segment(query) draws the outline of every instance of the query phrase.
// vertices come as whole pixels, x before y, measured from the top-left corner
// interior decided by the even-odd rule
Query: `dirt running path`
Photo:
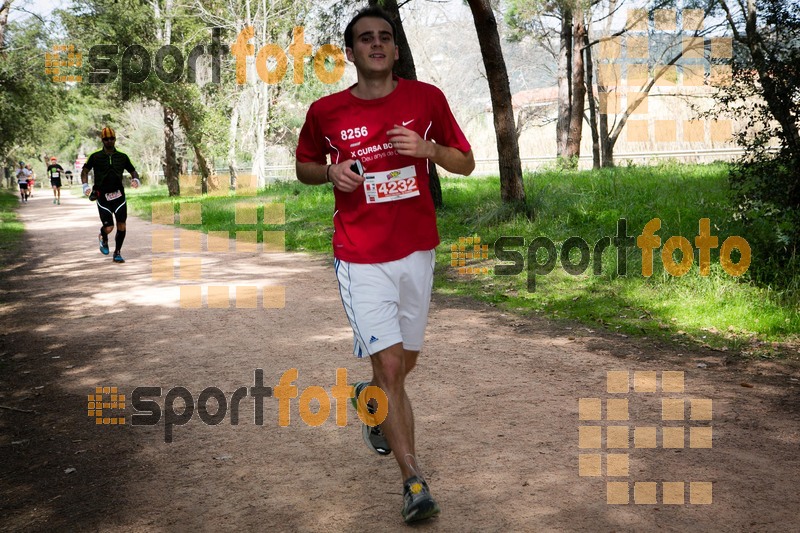
[[[98,386],[115,386],[129,397],[137,386],[186,387],[196,398],[205,387],[218,386],[229,399],[236,388],[253,386],[253,370],[263,368],[265,385],[274,387],[286,369],[297,368],[299,391],[313,384],[331,390],[337,368],[347,368],[349,381],[369,376],[369,364],[351,357],[351,339],[328,260],[297,254],[153,254],[151,232],[170,228],[130,218],[123,266],[100,254],[94,241],[99,223],[94,204],[68,195],[58,207],[43,193],[18,210],[28,230],[24,255],[3,275],[0,312],[0,491],[0,530],[37,531],[402,531],[400,481],[394,459],[372,455],[361,441],[360,424],[349,410],[347,427],[336,427],[333,415],[319,428],[304,424],[298,414],[298,399],[291,400],[291,425],[279,428],[277,399],[265,398],[263,426],[253,424],[253,398],[241,400],[239,425],[232,427],[229,416],[215,427],[202,424],[196,412],[190,423],[174,429],[174,442],[164,443],[164,419],[155,426],[130,426],[132,407],[125,406],[126,426],[97,426],[87,414],[87,396]],[[800,462],[800,372],[773,367],[728,365],[720,353],[671,348],[583,327],[506,315],[488,306],[438,296],[434,298],[425,350],[408,386],[415,409],[419,456],[444,513],[419,529],[442,531],[800,531],[798,477]],[[285,309],[184,309],[179,306],[179,287],[191,281],[152,281],[152,258],[202,257],[202,285],[286,286]],[[685,420],[661,422],[661,392],[606,393],[607,371],[639,372],[685,372],[685,391],[663,396],[685,400]],[[636,426],[640,445],[655,431],[656,444],[662,445],[662,426],[685,428],[685,448],[635,448],[632,428],[629,449],[579,449],[579,426],[592,426]],[[629,421],[579,421],[579,398],[604,400],[628,398]],[[607,505],[606,482],[628,482],[630,504]],[[690,504],[690,482],[713,482],[711,505]],[[690,421],[690,398],[713,401],[713,421]],[[690,427],[712,427],[713,448],[690,448]],[[663,482],[684,482],[685,505],[664,504]],[[580,453],[601,457],[601,476],[579,476]],[[629,475],[609,476],[606,454],[628,455]],[[636,496],[644,502],[654,486],[656,504],[634,504],[633,482],[656,482],[637,486]],[[694,430],[698,443],[709,430]],[[699,484],[694,497],[709,496]]]

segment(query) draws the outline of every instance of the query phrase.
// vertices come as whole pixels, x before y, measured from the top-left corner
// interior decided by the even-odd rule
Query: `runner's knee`
[[[407,376],[414,367],[415,367],[419,353],[419,351],[404,350],[404,367],[405,373]]]
[[[390,392],[402,389],[404,384],[404,379],[407,372],[405,366],[405,355],[404,351],[400,345],[394,345],[371,356],[374,376],[377,385],[385,390]]]

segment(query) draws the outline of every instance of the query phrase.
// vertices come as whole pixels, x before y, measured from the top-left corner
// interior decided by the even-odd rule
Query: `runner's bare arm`
[[[422,139],[417,132],[395,124],[395,127],[387,132],[390,141],[400,155],[422,158],[426,158],[450,172],[463,175],[469,175],[474,169],[475,165],[472,151],[462,152],[455,148],[441,145]]]
[[[81,179],[83,194],[87,196],[91,195],[91,188],[88,184],[88,174],[90,169],[88,165],[84,165],[81,171]]]

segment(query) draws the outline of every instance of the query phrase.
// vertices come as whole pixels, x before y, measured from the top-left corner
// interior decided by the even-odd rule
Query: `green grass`
[[[172,203],[176,222],[180,222],[180,204],[201,203],[202,224],[181,224],[181,227],[203,231],[229,231],[229,238],[235,238],[235,231],[262,228],[268,231],[284,230],[287,250],[320,252],[329,251],[332,234],[332,219],[334,200],[331,188],[322,187],[310,187],[291,182],[276,184],[260,192],[257,196],[237,196],[232,193],[228,196],[184,197],[168,197],[165,189],[142,188],[138,190],[126,190],[126,197],[133,214],[151,220],[153,204]],[[261,205],[267,203],[283,203],[285,207],[285,225],[264,224],[264,207],[257,207],[257,226],[236,224],[236,206]],[[258,232],[258,242],[262,242],[262,233]]]
[[[661,228],[655,232],[663,245],[670,236],[684,236],[693,247],[700,218],[710,218],[711,235],[718,237],[720,246],[729,236],[747,237],[747,229],[732,221],[727,182],[728,167],[723,164],[617,168],[582,172],[547,171],[525,176],[528,202],[538,214],[534,221],[509,213],[499,200],[499,177],[442,179],[445,207],[438,215],[442,244],[437,251],[436,291],[478,298],[513,312],[580,321],[586,325],[632,335],[644,334],[687,344],[691,343],[766,357],[774,356],[771,342],[797,344],[800,334],[800,300],[796,292],[771,290],[751,284],[747,274],[736,279],[721,269],[718,249],[711,249],[710,274],[700,276],[696,249],[691,271],[676,278],[663,269],[660,249],[654,250],[653,273],[648,279],[642,275],[641,250],[633,243],[626,254],[627,272],[624,276],[617,273],[617,250],[612,244],[602,253],[600,275],[594,275],[592,263],[582,275],[568,275],[558,262],[550,274],[535,276],[535,290],[529,291],[526,271],[516,276],[494,276],[496,260],[493,245],[500,236],[522,236],[525,245],[513,249],[527,256],[527,245],[538,236],[552,240],[559,252],[564,240],[574,236],[584,239],[592,250],[599,238],[616,236],[618,220],[627,219],[627,235],[636,238],[650,219],[660,218]],[[287,249],[331,253],[333,194],[329,187],[310,187],[294,182],[272,184],[254,197],[167,198],[165,191],[131,192],[128,203],[139,216],[149,217],[153,202],[202,203],[202,225],[187,225],[191,228],[231,232],[240,227],[235,224],[235,204],[283,202],[286,210],[285,226],[262,226],[266,229],[285,229]],[[478,237],[489,246],[488,260],[470,265],[489,267],[488,275],[461,275],[450,263],[451,245],[459,243],[459,237]],[[544,263],[543,250],[536,259]],[[570,257],[577,262],[577,250]]]
[[[19,204],[19,196],[4,190],[0,192],[0,266],[4,266],[10,263],[12,257],[16,256],[19,252],[23,233],[23,224],[17,220],[16,211]]]

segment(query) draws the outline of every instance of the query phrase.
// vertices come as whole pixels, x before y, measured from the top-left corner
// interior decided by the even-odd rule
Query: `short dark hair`
[[[348,24],[344,33],[346,48],[353,48],[354,41],[353,28],[356,23],[361,19],[366,17],[379,18],[385,20],[391,27],[393,40],[396,35],[396,26],[390,15],[383,9],[377,6],[373,6],[364,9],[358,12]]]

